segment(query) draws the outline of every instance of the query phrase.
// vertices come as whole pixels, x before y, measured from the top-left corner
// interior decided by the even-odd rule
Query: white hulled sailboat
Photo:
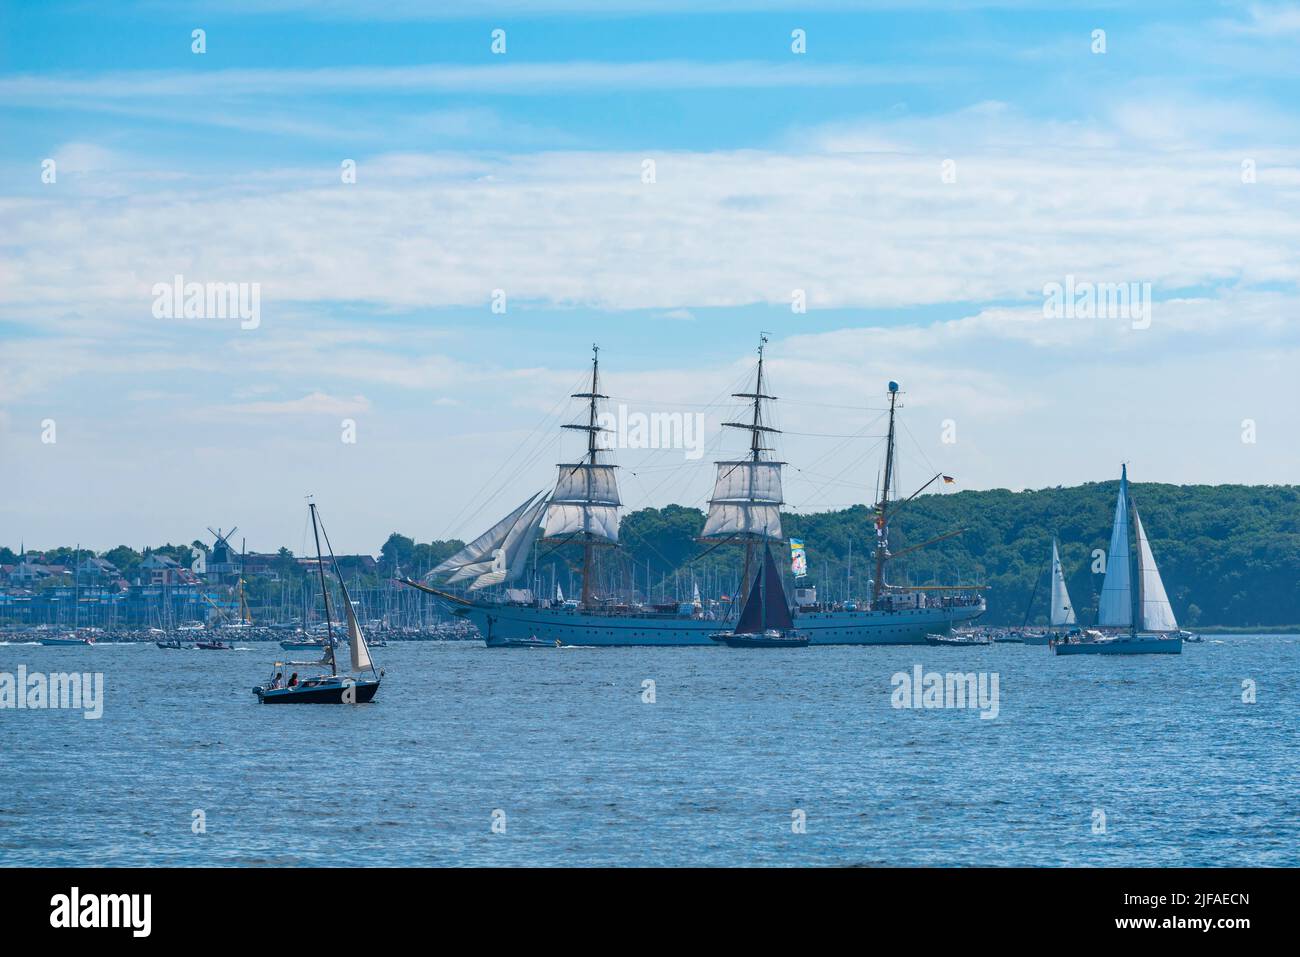
[[[1087,631],[1082,638],[1067,638],[1053,643],[1056,654],[1181,654],[1182,637],[1135,505],[1130,502],[1126,466],[1122,466],[1122,472],[1098,613],[1098,629]],[[1131,508],[1138,543],[1137,589],[1134,593],[1129,536],[1129,512]]]
[[[1073,630],[1077,623],[1076,615],[1068,592],[1060,559],[1057,541],[1054,537],[1052,546],[1050,602],[1049,615],[1050,631],[1041,633],[1024,631],[1021,639],[1023,644],[1032,645],[1047,645],[1055,637],[1059,637],[1068,630]]]

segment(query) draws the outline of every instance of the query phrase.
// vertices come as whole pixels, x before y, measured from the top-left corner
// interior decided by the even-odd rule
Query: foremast
[[[699,540],[719,542],[731,541],[745,544],[745,559],[741,585],[742,594],[748,590],[756,545],[774,539],[781,540],[780,507],[783,502],[781,468],[785,463],[765,458],[772,449],[765,444],[765,437],[779,434],[780,430],[765,423],[763,401],[774,401],[778,397],[765,393],[764,356],[767,335],[760,333],[755,389],[749,393],[733,393],[732,397],[751,401],[749,422],[723,422],[722,426],[750,432],[749,451],[743,459],[716,462],[717,474],[706,521]]]

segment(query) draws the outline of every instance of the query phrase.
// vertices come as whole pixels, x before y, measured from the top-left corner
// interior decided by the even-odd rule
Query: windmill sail
[[[503,546],[512,529],[541,493],[534,493],[531,497],[486,532],[434,568],[425,577],[427,581],[446,574],[448,583],[474,578],[492,571],[492,557],[494,552]]]
[[[1106,572],[1099,601],[1098,624],[1103,627],[1129,628],[1133,623],[1132,592],[1128,520],[1128,487],[1126,469],[1124,466],[1116,506],[1109,550],[1106,559]]]
[[[701,535],[702,539],[726,538],[744,540],[781,539],[780,506],[783,500],[780,462],[747,460],[717,462],[717,475],[713,494],[709,501],[709,512]]]
[[[1054,627],[1058,627],[1076,624],[1076,616],[1067,589],[1060,560],[1056,541],[1053,539],[1052,564],[1052,578],[1050,624]]]
[[[1138,547],[1138,566],[1141,625],[1144,630],[1156,632],[1171,632],[1179,630],[1176,620],[1136,507],[1134,504],[1133,518]]]
[[[788,630],[793,628],[793,622],[783,588],[780,574],[769,549],[765,547],[763,567],[755,577],[735,630],[735,634],[760,634],[769,629]]]

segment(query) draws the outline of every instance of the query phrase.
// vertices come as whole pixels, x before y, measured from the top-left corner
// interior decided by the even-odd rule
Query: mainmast
[[[877,609],[884,586],[884,570],[888,554],[888,507],[891,491],[895,445],[895,409],[899,387],[896,382],[890,381],[888,385],[890,396],[889,421],[886,456],[881,497],[876,506],[876,550],[875,575],[872,592],[872,608]]]
[[[594,344],[590,392],[570,396],[588,400],[586,424],[565,424],[563,428],[587,432],[587,449],[580,462],[560,465],[556,487],[546,504],[546,536],[550,539],[580,540],[583,545],[581,607],[588,608],[592,602],[593,567],[595,547],[618,544],[618,509],[621,504],[613,465],[600,462],[601,448],[596,436],[605,429],[598,424],[598,400],[609,398],[599,392],[599,347]]]
[[[324,604],[324,609],[327,627],[326,632],[326,644],[330,660],[332,674],[338,675],[334,648],[328,591],[326,583],[315,502],[311,502],[309,507],[311,515],[318,562],[318,569]]]
[[[763,423],[763,402],[777,398],[765,392],[764,353],[768,337],[760,333],[755,389],[749,393],[733,393],[732,397],[752,400],[750,422],[722,422],[724,427],[746,430],[750,433],[749,453],[740,461],[717,461],[717,475],[713,494],[709,501],[709,513],[701,536],[702,540],[743,541],[746,547],[742,591],[748,588],[756,545],[761,541],[782,537],[779,510],[782,503],[781,467],[784,463],[765,459],[764,454],[772,450],[763,444],[765,434],[777,434],[781,431]]]

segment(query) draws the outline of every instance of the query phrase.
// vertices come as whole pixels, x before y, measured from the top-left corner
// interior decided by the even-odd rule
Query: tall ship
[[[698,600],[667,606],[597,594],[596,564],[601,555],[619,547],[621,500],[615,465],[600,440],[600,378],[599,349],[594,346],[589,389],[570,396],[584,401],[584,414],[579,422],[562,426],[585,435],[585,452],[578,461],[560,464],[554,489],[538,492],[418,581],[406,577],[403,583],[435,597],[455,616],[476,626],[488,646],[517,647],[521,642],[574,646],[712,646],[712,636],[739,618],[738,601],[705,609]],[[979,618],[986,606],[975,586],[932,586],[917,588],[887,584],[890,524],[897,509],[943,476],[937,475],[905,500],[894,501],[895,417],[899,386],[889,382],[889,425],[882,486],[875,510],[875,571],[869,603],[799,603],[792,611],[795,627],[814,645],[924,645],[929,634],[948,634],[953,626]],[[725,422],[723,427],[748,433],[748,452],[715,463],[717,471],[706,517],[698,538],[705,554],[721,547],[738,546],[742,567],[737,594],[748,594],[768,543],[781,541],[782,462],[773,458],[770,443],[780,431],[769,424],[766,405],[777,398],[765,392],[764,353],[766,338],[761,336],[753,391],[731,394],[745,404],[747,421]],[[577,599],[535,599],[532,589],[509,587],[529,574],[529,562],[543,546],[549,553],[564,548],[580,554],[581,590]],[[959,533],[954,532],[898,552],[909,552]]]

